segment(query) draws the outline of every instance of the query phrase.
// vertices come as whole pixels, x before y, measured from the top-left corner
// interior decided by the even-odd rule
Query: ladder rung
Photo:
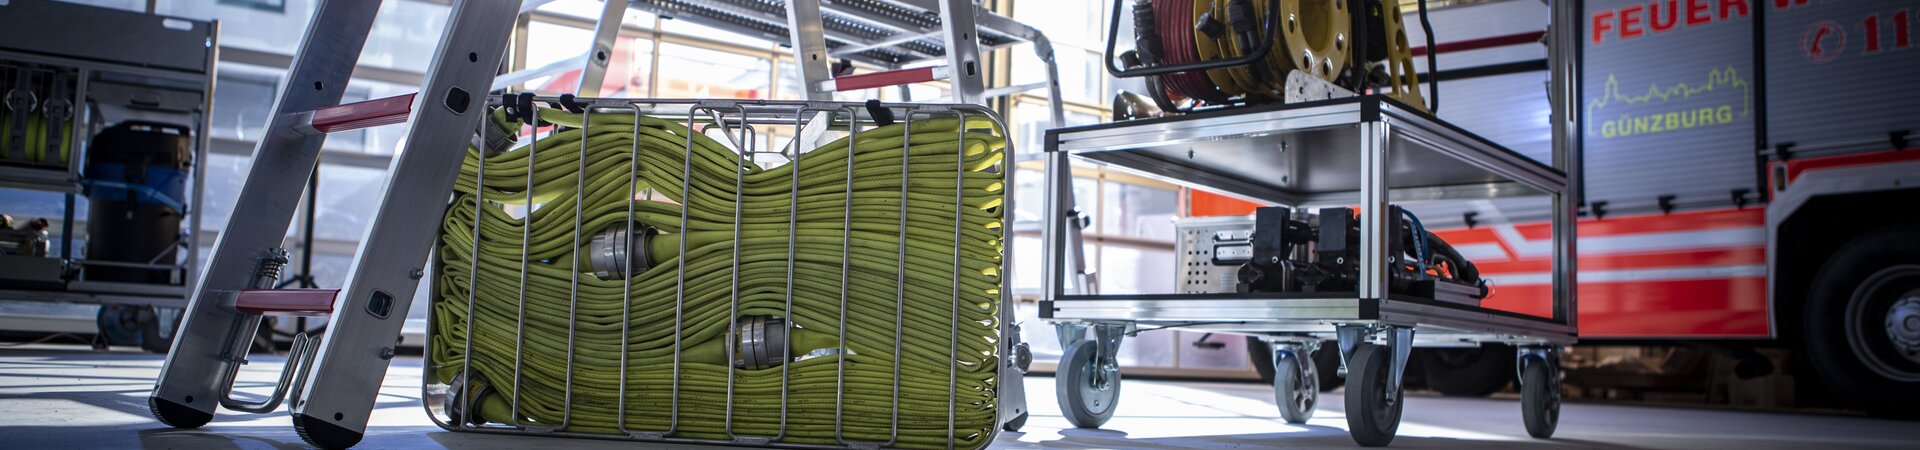
[[[932,66],[927,67],[886,71],[844,76],[822,82],[820,88],[826,91],[839,92],[926,82],[947,78],[949,72],[947,66]]]
[[[407,122],[409,118],[416,94],[411,93],[397,96],[370,100],[317,109],[313,113],[310,127],[322,133],[333,133]]]
[[[339,289],[252,289],[239,291],[234,308],[248,314],[271,316],[324,316],[331,313]]]

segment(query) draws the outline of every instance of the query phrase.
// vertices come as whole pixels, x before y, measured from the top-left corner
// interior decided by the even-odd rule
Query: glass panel
[[[158,14],[196,19],[220,21],[220,45],[281,54],[290,54],[297,49],[304,38],[316,1],[294,1],[280,9],[268,8],[258,8],[243,4],[202,0],[198,1],[161,1],[156,9]],[[436,27],[431,31],[436,33],[442,30]]]
[[[661,66],[673,68],[661,77],[657,96],[664,98],[729,98],[752,99],[767,98],[770,94],[771,63],[764,58],[664,42],[661,47]]]
[[[1204,348],[1191,345],[1207,334],[1205,332],[1187,331],[1178,331],[1177,345],[1181,345],[1178,360],[1178,367],[1185,368],[1227,370],[1244,370],[1250,368],[1250,356],[1246,347],[1247,339],[1241,335],[1229,334],[1215,334],[1208,338],[1208,342],[1223,344],[1220,348]]]
[[[591,21],[597,20],[604,4],[601,0],[558,0],[536,8],[539,12],[571,17]],[[650,29],[656,16],[652,13],[629,8],[625,13],[623,24],[628,27],[637,26]]]
[[[315,234],[316,238],[355,241],[360,240],[377,209],[385,190],[386,180],[385,170],[324,164],[320,168],[319,210],[316,216]]]
[[[1098,276],[1101,294],[1133,294],[1174,292],[1175,278],[1171,269],[1176,264],[1172,248],[1144,248],[1108,243],[1100,247]]]
[[[1116,353],[1116,360],[1124,367],[1153,367],[1172,368],[1175,362],[1176,345],[1181,345],[1176,339],[1177,331],[1169,330],[1144,331],[1136,336],[1125,338]]]
[[[1055,51],[1058,58],[1058,75],[1063,95],[1068,102],[1103,106],[1108,100],[1102,92],[1102,80],[1108,77],[1104,69],[1100,68],[1100,52],[1057,46]],[[1046,82],[1045,64],[1032,56],[1031,44],[1019,44],[1012,49],[1013,85],[1020,85]],[[1032,97],[1045,99],[1048,94],[1043,90],[1027,91]]]
[[[1016,122],[1017,143],[1016,153],[1038,153],[1044,151],[1044,131],[1052,127],[1051,114],[1046,103],[1033,97],[1027,97],[1032,101],[1022,101],[1017,107],[1013,118]],[[1101,116],[1072,110],[1067,110],[1065,114],[1065,126],[1074,126],[1101,123]]]
[[[712,27],[692,23],[687,21],[669,19],[661,21],[661,31],[667,33],[695,37],[737,45],[770,49],[778,45],[784,46],[786,43],[783,38],[779,43],[761,36],[747,35]],[[784,10],[776,17],[784,17]]]
[[[271,114],[274,99],[279,95],[278,83],[282,75],[280,71],[252,66],[221,63],[215,91],[210,133],[211,137],[228,138],[252,141],[258,139]]]
[[[1103,20],[1110,9],[1110,4],[1103,0],[1026,0],[1015,2],[1013,18],[1041,29],[1056,46],[1063,44],[1087,48],[1101,48],[1104,44],[1102,37],[1108,24]]]
[[[551,67],[553,75],[530,79],[523,87],[533,92],[544,94],[572,93],[577,91],[586,50],[593,34],[588,30],[561,25],[536,22],[529,25],[529,51],[527,67],[530,71]],[[647,97],[651,81],[652,40],[621,36],[616,38],[614,48],[609,58],[609,65],[601,86],[601,97]]]
[[[448,6],[415,1],[387,1],[382,3],[359,60],[359,65],[384,67],[414,72],[425,72],[444,31],[449,10]],[[222,22],[223,41],[229,23]],[[293,46],[276,51],[289,52]]]
[[[206,181],[207,185],[204,193],[203,228],[210,230],[220,230],[226,227],[245,176],[250,168],[250,158],[215,153],[208,155],[208,160],[204,167],[207,172]]]
[[[1174,238],[1173,220],[1178,217],[1178,191],[1109,181],[1103,184],[1104,194],[1101,198],[1101,231],[1102,235],[1148,238],[1170,241]]]

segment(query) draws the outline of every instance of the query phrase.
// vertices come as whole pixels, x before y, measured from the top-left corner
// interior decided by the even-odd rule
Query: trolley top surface
[[[1256,199],[1294,205],[1350,203],[1357,200],[1363,178],[1364,124],[1385,124],[1385,168],[1387,184],[1396,200],[1426,200],[1546,195],[1566,191],[1567,174],[1383,96],[1376,95],[1292,104],[1229,109],[1160,118],[1056,129],[1047,131],[1048,151],[1064,151],[1184,185],[1209,188]]]

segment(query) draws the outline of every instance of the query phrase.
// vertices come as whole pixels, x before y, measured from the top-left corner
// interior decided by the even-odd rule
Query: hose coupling
[[[649,249],[650,240],[659,233],[657,229],[647,226],[616,224],[605,229],[593,236],[589,245],[589,263],[594,275],[602,279],[624,279],[630,276],[644,272],[651,267]]]
[[[464,371],[460,375],[456,375],[449,385],[449,391],[443,406],[452,424],[466,424],[475,426],[484,425],[488,422],[482,416],[479,404],[483,401],[484,397],[492,393],[492,388],[481,373]],[[472,417],[464,417],[462,412],[470,412]]]
[[[511,118],[503,113],[487,114],[485,121],[490,122],[481,126],[481,130],[472,136],[470,145],[479,150],[484,157],[492,157],[505,152],[517,143],[517,136],[508,130],[517,130],[518,128]]]
[[[776,367],[784,363],[787,358],[789,330],[786,319],[776,316],[745,316],[739,318],[735,323],[731,334],[736,341],[736,356],[734,366],[741,369],[754,370]]]

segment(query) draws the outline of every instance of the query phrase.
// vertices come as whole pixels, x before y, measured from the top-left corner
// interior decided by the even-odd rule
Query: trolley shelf
[[[1154,119],[1048,130],[1046,143],[1050,152],[1101,162],[1182,185],[1226,192],[1287,205],[1360,205],[1363,209],[1410,201],[1472,199],[1518,196],[1545,196],[1562,208],[1572,200],[1568,173],[1519,154],[1384,96],[1374,95],[1292,104],[1223,110]],[[1128,323],[1256,334],[1330,337],[1342,326],[1399,327],[1418,330],[1418,345],[1501,342],[1537,345],[1570,343],[1575,339],[1571,274],[1571,214],[1556,210],[1553,305],[1547,317],[1392,293],[1383,278],[1370,287],[1363,273],[1359,292],[1101,295],[1076,293],[1051,285],[1041,304],[1040,317],[1073,324]],[[1385,254],[1372,258],[1363,247],[1360,265],[1386,269]],[[1066,265],[1059,255],[1050,255],[1051,262]]]
[[[1402,201],[1542,195],[1566,190],[1566,174],[1382,96],[1363,96],[1297,104],[1218,111],[1172,117],[1050,130],[1047,135],[1050,148],[1189,186],[1204,187],[1285,205],[1355,203],[1361,182],[1360,125],[1375,122],[1388,123],[1386,175],[1392,196]]]

